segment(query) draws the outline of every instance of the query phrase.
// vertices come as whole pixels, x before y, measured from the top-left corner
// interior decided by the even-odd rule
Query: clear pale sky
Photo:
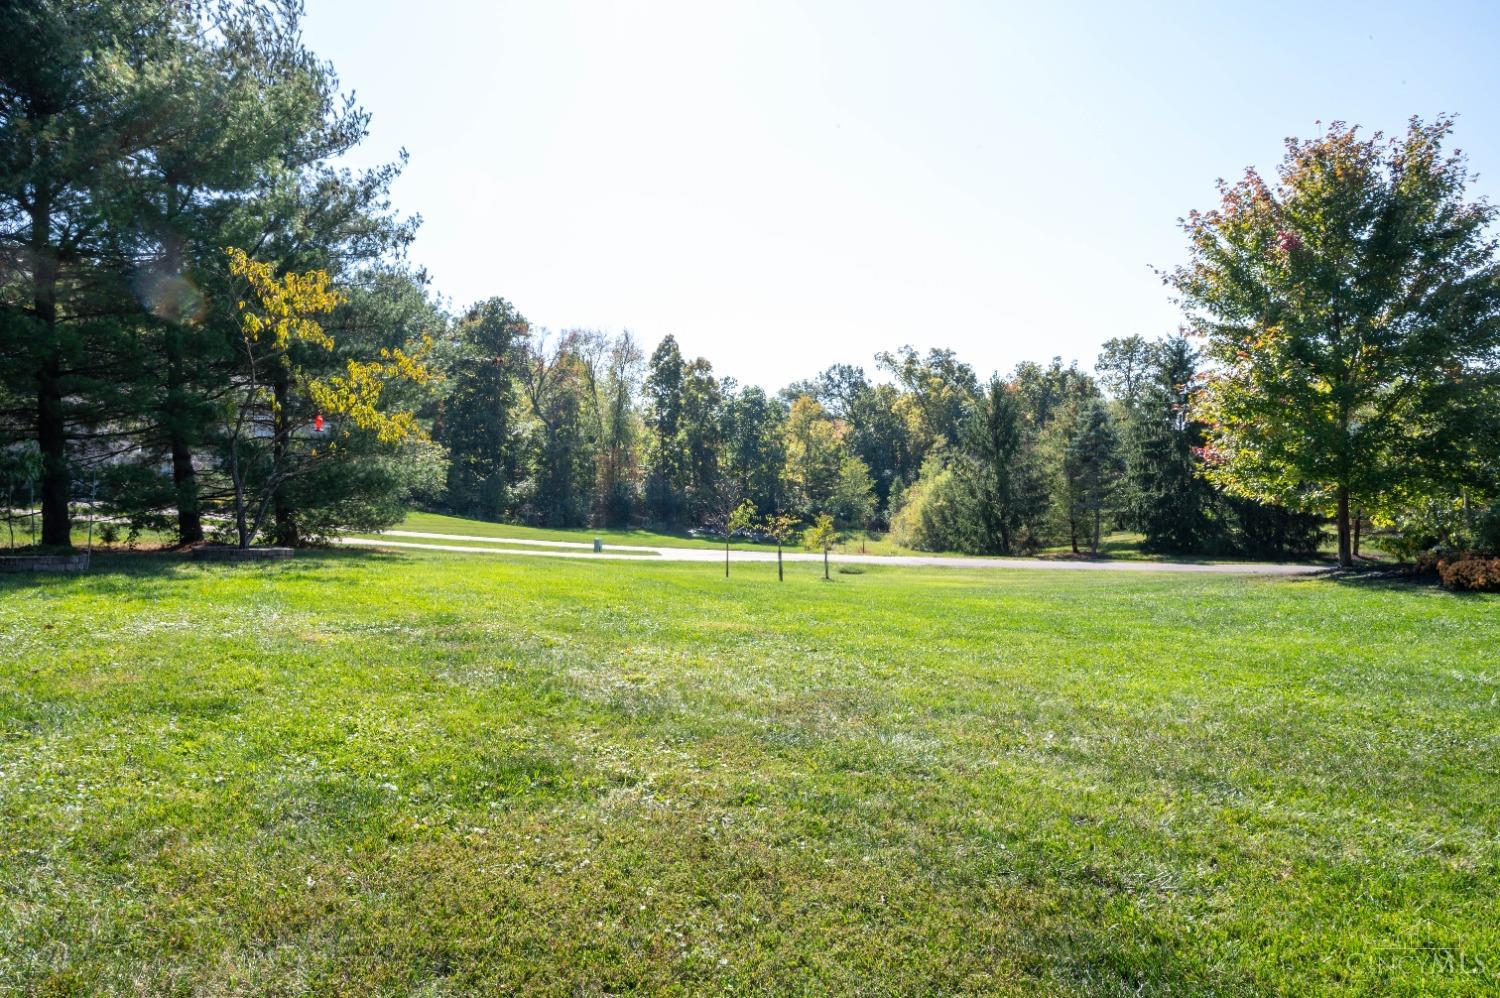
[[[493,294],[509,298],[535,325],[633,331],[650,347],[668,332],[721,373],[773,388],[842,360],[873,368],[873,353],[905,344],[953,347],[982,373],[1057,354],[1091,365],[1100,343],[1113,335],[1170,333],[1180,318],[1151,267],[1179,263],[1185,244],[1175,219],[1214,202],[1214,179],[1276,164],[1284,136],[1316,134],[1321,119],[1397,131],[1411,115],[1460,114],[1457,138],[1491,197],[1500,165],[1500,5],[1481,3],[1212,3],[676,2],[307,0],[306,37],[375,117],[355,165],[390,159],[404,146],[412,160],[394,191],[399,208],[425,218],[412,255],[456,307]]]

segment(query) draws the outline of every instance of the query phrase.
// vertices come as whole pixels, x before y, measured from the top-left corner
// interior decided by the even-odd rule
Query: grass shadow
[[[0,574],[0,596],[13,592],[45,590],[79,582],[91,591],[103,595],[122,591],[135,582],[186,583],[198,580],[205,572],[230,573],[274,572],[278,574],[312,574],[321,569],[341,565],[398,562],[405,559],[403,553],[373,549],[302,548],[289,560],[239,563],[195,561],[188,550],[175,549],[93,552],[88,570],[80,572],[33,572]],[[336,581],[336,576],[328,575],[329,582]]]
[[[1407,568],[1378,567],[1370,566],[1344,570],[1334,570],[1321,574],[1322,578],[1339,585],[1367,591],[1408,592],[1428,591],[1460,599],[1473,599],[1493,595],[1475,591],[1450,590],[1441,585],[1437,575],[1418,573]]]

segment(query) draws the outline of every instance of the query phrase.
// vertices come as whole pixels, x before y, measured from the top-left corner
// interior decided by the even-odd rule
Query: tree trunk
[[[1095,558],[1099,555],[1100,537],[1102,529],[1102,507],[1096,507],[1092,548],[1092,553]]]
[[[196,473],[192,462],[192,451],[177,433],[173,431],[171,445],[174,486],[178,516],[178,541],[183,545],[201,542],[204,538],[197,487]]]
[[[1340,485],[1337,491],[1338,565],[1343,568],[1353,568],[1353,560],[1351,546],[1350,499],[1348,487]]]
[[[782,562],[782,550],[780,541],[778,540],[777,552],[778,576],[778,581],[784,581],[783,567]]]
[[[280,469],[284,467],[290,442],[290,414],[288,410],[290,391],[288,373],[284,365],[277,365],[273,390],[276,406],[273,421],[273,468]],[[299,541],[295,512],[281,490],[277,488],[273,498],[274,543],[281,546],[296,547]]]
[[[166,389],[161,420],[166,430],[171,455],[175,502],[177,509],[179,544],[186,545],[202,542],[203,533],[196,475],[192,458],[193,435],[190,430],[189,392],[184,371],[184,349],[182,328],[175,321],[180,317],[173,315],[164,331]],[[167,239],[162,264],[168,274],[180,274],[182,269],[180,244],[177,239]],[[169,221],[175,223],[179,208],[179,186],[169,181],[166,191],[166,214]]]
[[[36,430],[42,465],[41,488],[42,525],[41,543],[48,546],[71,547],[71,527],[69,517],[70,479],[66,450],[62,378],[57,338],[57,294],[58,260],[51,244],[51,195],[39,187],[34,193],[31,214],[30,248],[33,255],[35,315],[41,324],[43,341],[38,352],[37,381]]]
[[[1360,558],[1360,549],[1362,529],[1363,512],[1362,508],[1354,512],[1353,523],[1352,554],[1355,559]]]
[[[829,570],[829,552],[826,547],[824,551],[825,559],[825,581],[830,579]]]
[[[295,514],[282,498],[278,495],[274,505],[274,536],[276,545],[288,547],[297,547],[301,541],[296,520]]]
[[[202,542],[203,533],[197,483],[188,431],[187,395],[182,368],[182,345],[179,332],[173,328],[166,335],[167,382],[163,421],[167,431],[171,453],[174,490],[178,516],[178,541],[184,545]]]
[[[187,424],[190,418],[187,408],[187,388],[183,370],[183,345],[180,328],[167,327],[163,340],[166,356],[166,397],[162,409],[162,424],[166,429],[166,441],[172,454],[172,487],[177,503],[177,544],[191,545],[202,540],[202,517],[198,502],[198,475],[192,466],[192,440]],[[168,265],[174,274],[179,262],[174,257],[168,257]]]
[[[730,574],[730,543],[726,539],[725,552],[725,577],[728,578]]]
[[[249,525],[247,521],[243,477],[238,455],[239,439],[230,439],[230,467],[234,493],[235,521],[239,547],[248,548],[250,543]]]
[[[59,366],[55,357],[46,358],[38,375],[37,436],[42,462],[41,489],[41,516],[42,522],[41,545],[71,548],[71,527],[69,514],[70,478],[66,452],[66,437]]]

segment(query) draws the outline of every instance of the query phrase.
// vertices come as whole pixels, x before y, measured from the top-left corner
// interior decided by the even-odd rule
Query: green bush
[[[937,462],[928,461],[918,481],[903,491],[900,508],[892,515],[890,536],[898,545],[921,551],[964,550],[964,511],[960,485],[950,468],[942,468]]]

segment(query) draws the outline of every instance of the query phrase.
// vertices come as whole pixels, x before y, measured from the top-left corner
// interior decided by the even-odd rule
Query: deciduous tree
[[[784,581],[782,558],[782,547],[794,537],[799,520],[796,515],[783,511],[777,511],[768,515],[763,522],[763,530],[776,541],[777,549],[778,581]]]
[[[825,581],[830,579],[829,568],[829,553],[834,545],[838,542],[838,533],[832,516],[825,513],[818,516],[805,536],[805,543],[810,549],[822,551],[824,558]]]
[[[973,498],[965,505],[973,511],[974,548],[987,553],[1012,554],[1021,546],[1022,539],[1045,507],[1045,495],[1033,467],[1026,438],[1031,435],[1017,391],[994,376],[965,421],[954,473]]]
[[[801,513],[811,515],[826,510],[839,484],[840,466],[847,453],[840,425],[830,418],[819,403],[807,396],[800,396],[792,405],[785,427],[785,464],[784,479],[790,491],[790,499]]]
[[[1458,486],[1467,453],[1495,444],[1478,437],[1484,426],[1464,400],[1483,395],[1500,375],[1500,268],[1490,227],[1497,213],[1487,201],[1468,199],[1470,176],[1463,155],[1444,151],[1453,122],[1443,117],[1430,124],[1414,119],[1403,136],[1360,138],[1356,129],[1336,122],[1316,140],[1290,140],[1276,177],[1268,182],[1252,169],[1238,183],[1221,185],[1220,207],[1186,217],[1191,261],[1169,275],[1215,363],[1194,408],[1207,427],[1208,476],[1233,494],[1317,510],[1337,518],[1339,564],[1352,565],[1351,510],[1357,505],[1378,509],[1400,495]]]
[[[725,576],[729,578],[730,546],[733,538],[754,528],[758,512],[753,503],[748,500],[742,500],[722,514],[718,524],[722,532],[725,544]],[[722,502],[727,506],[733,501],[735,493],[731,490],[726,492]]]
[[[330,287],[328,274],[318,271],[277,276],[269,264],[253,260],[239,248],[227,250],[230,275],[242,282],[241,335],[233,388],[223,405],[225,454],[232,481],[236,535],[241,548],[253,544],[280,489],[291,479],[308,473],[338,454],[340,437],[363,431],[387,446],[425,437],[412,411],[390,407],[386,388],[398,379],[421,385],[434,376],[423,360],[431,341],[415,352],[389,347],[375,361],[348,360],[342,373],[319,377],[294,362],[294,348],[301,345],[332,352],[335,343],[318,320],[339,305],[340,294]],[[318,414],[309,424],[280,417],[288,398],[273,387],[280,381],[305,397]]]

